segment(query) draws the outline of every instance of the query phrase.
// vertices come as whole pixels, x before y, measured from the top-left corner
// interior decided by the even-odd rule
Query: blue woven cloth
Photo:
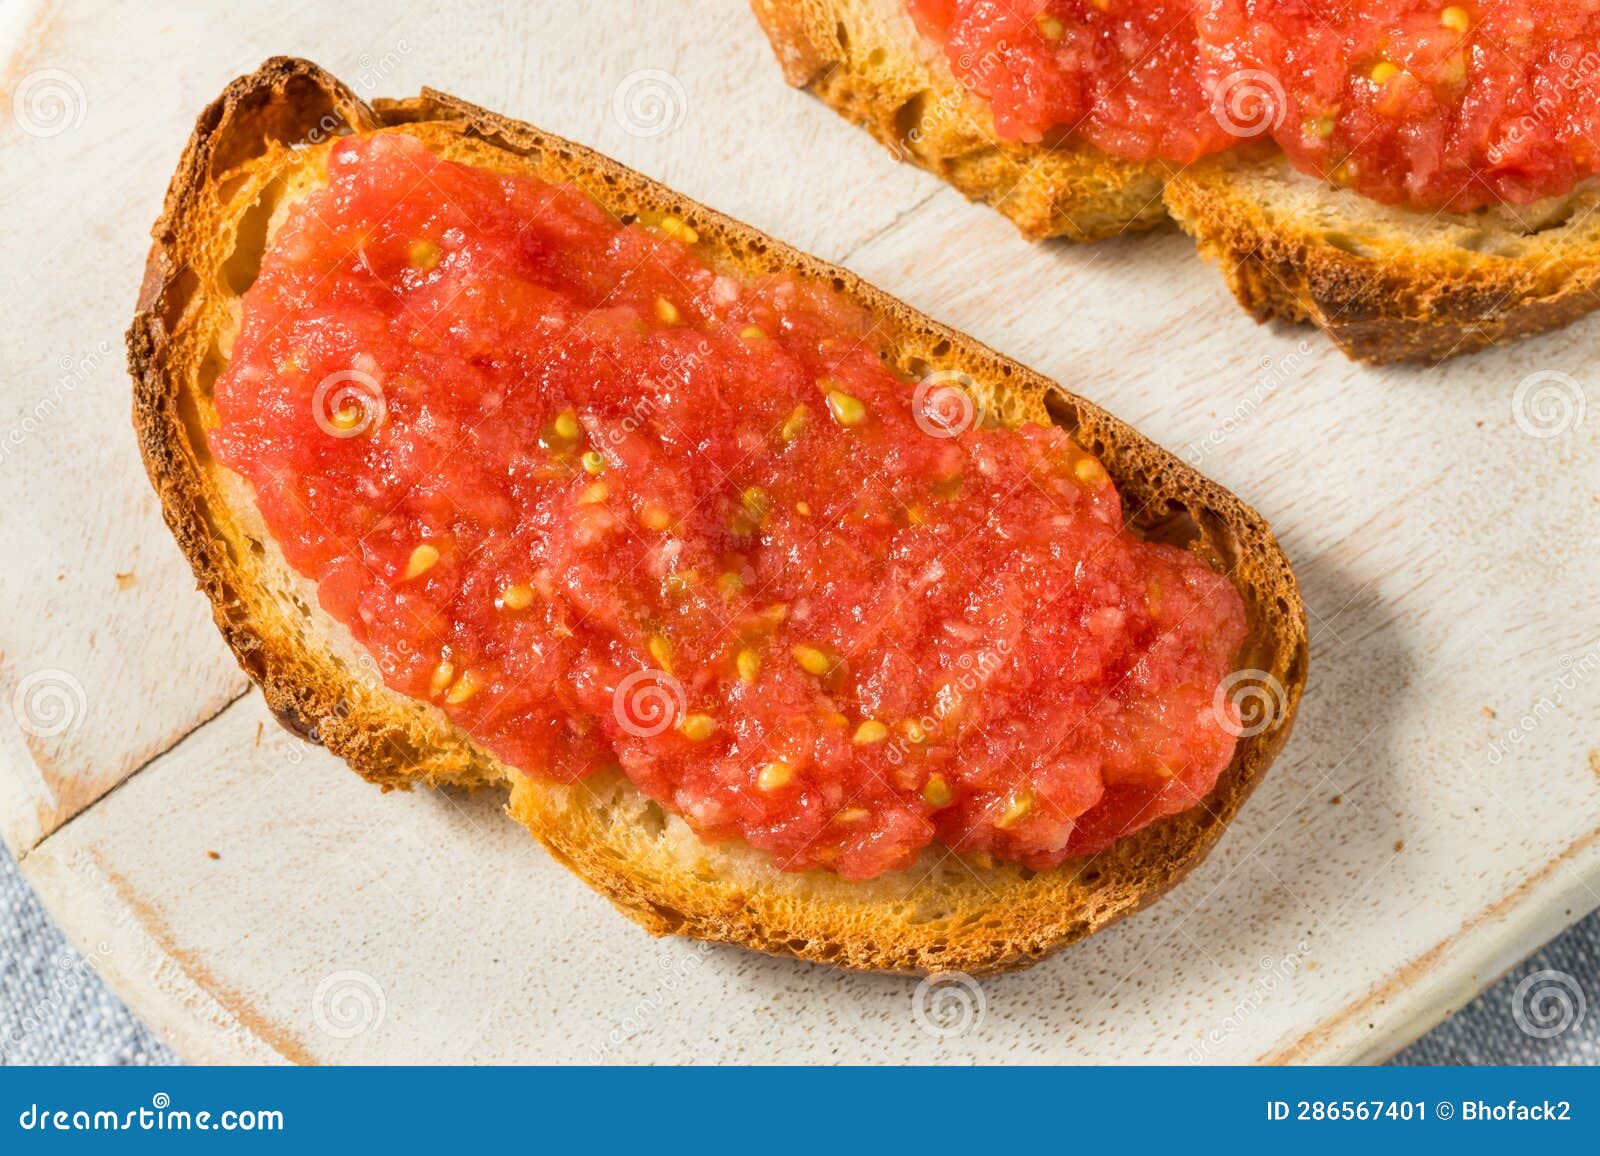
[[[9,855],[0,849],[0,1063],[97,1064],[157,1064],[178,1062],[178,1058],[124,1007],[48,919]],[[1600,913],[1594,914],[1554,941],[1452,1018],[1396,1058],[1404,1064],[1600,1064]],[[1563,984],[1580,992],[1587,1009],[1581,1020],[1562,1028],[1562,1001]],[[1549,993],[1541,1004],[1539,990]]]
[[[118,1000],[48,918],[8,852],[0,848],[0,1064],[143,1064],[179,1062]]]

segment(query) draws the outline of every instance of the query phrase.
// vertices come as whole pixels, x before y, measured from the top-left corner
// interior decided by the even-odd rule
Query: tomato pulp
[[[1247,630],[1240,594],[1190,553],[1130,534],[1107,471],[1057,428],[985,428],[967,392],[940,380],[911,384],[885,366],[871,316],[830,286],[793,275],[735,276],[707,262],[693,227],[672,216],[622,224],[579,188],[450,163],[398,131],[337,142],[328,157],[328,185],[291,207],[243,300],[242,328],[216,392],[215,454],[252,483],[262,514],[293,568],[314,581],[321,605],[375,656],[390,687],[431,703],[521,772],[569,781],[613,767],[709,841],[741,836],[790,871],[821,866],[855,879],[906,866],[931,842],[1045,868],[1200,801],[1232,758],[1238,718],[1215,697]]]
[[[1600,5],[1593,0],[1551,0],[1443,5],[1427,0],[1212,0],[1198,24],[1205,71],[1212,84],[1256,73],[1279,93],[1280,120],[1272,136],[1296,166],[1384,202],[1467,211],[1502,202],[1518,204],[1567,193],[1581,180],[1600,171]]]
[[[907,0],[917,25],[942,44],[953,71],[965,86],[989,100],[998,134],[1005,139],[1029,141],[1075,132],[1109,154],[1134,160],[1161,158],[1186,163],[1235,144],[1238,138],[1211,113],[1210,101],[1201,84],[1191,8],[1185,0]]]
[[[1384,202],[1465,212],[1498,203],[1522,204],[1566,193],[1600,169],[1600,5],[1593,0],[1498,0],[1494,3],[1442,4],[1427,0],[906,0],[921,30],[941,43],[956,78],[987,100],[1002,139],[1036,141],[1074,132],[1114,157],[1185,164],[1248,139],[1270,135],[1296,167]]]

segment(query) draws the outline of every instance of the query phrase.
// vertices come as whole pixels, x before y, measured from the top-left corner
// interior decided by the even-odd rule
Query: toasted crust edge
[[[977,973],[1025,966],[1133,912],[1166,891],[1204,858],[1288,738],[1308,663],[1304,617],[1292,570],[1262,519],[1230,494],[1096,406],[836,269],[673,193],[595,153],[438,92],[369,106],[312,63],[276,57],[237,81],[201,116],[167,195],[127,343],[135,390],[133,417],[152,484],[228,644],[282,723],[344,758],[363,776],[387,788],[426,783],[511,787],[510,810],[564,863],[651,932],[684,934],[856,969],[918,973],[958,970]],[[1212,564],[1229,570],[1245,598],[1252,631],[1240,663],[1267,671],[1283,690],[1275,725],[1245,739],[1205,806],[1158,822],[1101,853],[1040,875],[945,855],[922,874],[852,885],[822,872],[779,874],[748,848],[686,844],[670,817],[664,834],[636,820],[649,806],[628,784],[599,782],[564,788],[520,774],[480,751],[438,712],[366,681],[292,634],[252,582],[249,534],[229,505],[194,421],[196,366],[211,353],[196,346],[188,323],[206,304],[206,288],[228,254],[209,254],[196,226],[215,212],[221,183],[254,151],[313,133],[333,119],[329,132],[411,125],[456,139],[479,141],[585,181],[616,212],[667,209],[690,221],[722,258],[776,264],[832,283],[880,317],[897,352],[935,366],[957,366],[1053,417],[1105,463],[1141,527],[1159,534],[1183,525]]]
[[[1212,159],[1174,175],[1163,194],[1170,214],[1196,240],[1202,256],[1217,267],[1240,304],[1258,320],[1309,321],[1325,331],[1350,358],[1373,364],[1412,362],[1430,364],[1560,328],[1600,308],[1600,252],[1591,236],[1570,244],[1566,223],[1532,233],[1524,250],[1513,256],[1457,246],[1452,235],[1489,223],[1486,214],[1434,214],[1417,233],[1386,223],[1382,206],[1357,206],[1357,214],[1337,212],[1344,194],[1329,188],[1321,193],[1325,220],[1272,210],[1264,197],[1250,194],[1289,166],[1281,157],[1258,149],[1254,154]],[[1588,195],[1575,190],[1574,204]]]
[[[806,90],[848,120],[864,128],[894,156],[941,177],[970,200],[988,204],[1008,218],[1030,241],[1060,236],[1077,241],[1092,241],[1155,228],[1168,219],[1160,193],[1169,168],[1163,164],[1124,161],[1082,144],[1047,145],[1006,142],[994,134],[987,109],[964,91],[942,58],[917,54],[913,30],[904,14],[822,0],[750,0],[790,85]]]

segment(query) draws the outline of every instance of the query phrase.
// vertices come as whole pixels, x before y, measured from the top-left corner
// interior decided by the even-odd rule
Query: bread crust
[[[1125,916],[1166,891],[1206,855],[1288,737],[1308,660],[1304,617],[1293,573],[1264,521],[1237,498],[1087,401],[859,281],[586,149],[441,93],[369,104],[310,62],[276,57],[233,83],[200,118],[166,197],[128,342],[136,427],[148,472],[224,637],[279,719],[386,789],[421,783],[510,788],[509,811],[565,864],[654,934],[684,934],[856,969],[915,973],[1000,970],[1028,964]],[[450,159],[580,183],[613,213],[671,212],[696,228],[701,253],[731,271],[787,270],[829,282],[876,315],[897,369],[959,368],[972,376],[1005,420],[1055,420],[1104,462],[1142,532],[1184,541],[1234,581],[1245,601],[1250,630],[1238,664],[1264,672],[1281,689],[1271,726],[1241,739],[1233,761],[1203,806],[1157,822],[1101,853],[1040,874],[930,848],[913,869],[854,884],[822,871],[783,873],[743,843],[708,845],[617,775],[564,786],[522,774],[478,748],[435,707],[392,692],[346,630],[317,607],[314,588],[286,565],[260,519],[246,483],[214,463],[206,449],[211,386],[226,363],[240,295],[269,240],[272,214],[316,180],[330,134],[407,131]]]
[[[1546,204],[1462,214],[1431,213],[1387,207],[1296,173],[1280,154],[1259,151],[1210,159],[1173,176],[1164,190],[1167,208],[1183,229],[1195,237],[1203,256],[1218,266],[1239,302],[1261,322],[1273,318],[1316,323],[1351,357],[1371,364],[1407,361],[1430,363],[1565,326],[1600,307],[1600,194],[1591,183]]]
[[[1288,163],[1274,147],[1244,147],[1188,167],[1119,161],[1078,140],[1030,145],[999,140],[985,102],[970,95],[905,14],[903,0],[751,0],[790,84],[808,90],[849,120],[864,127],[896,155],[942,177],[971,199],[992,204],[1032,240],[1059,236],[1083,242],[1153,228],[1171,217],[1197,240],[1201,253],[1220,269],[1241,305],[1258,319],[1316,323],[1351,358],[1374,363],[1409,361],[1429,363],[1564,326],[1600,306],[1600,219],[1593,190],[1581,189],[1551,205],[1451,214],[1388,207],[1314,179],[1295,176],[1302,189],[1291,208],[1275,202],[1273,195],[1285,181]],[[1554,213],[1573,227],[1533,225]]]
[[[895,156],[940,176],[969,199],[989,204],[1010,219],[1030,241],[1057,236],[1087,242],[1152,228],[1167,221],[1160,194],[1169,166],[1120,160],[1084,143],[1034,144],[1004,141],[995,134],[987,104],[966,92],[938,51],[928,51],[900,0],[753,0],[751,5],[791,85],[809,91],[844,117],[866,129]]]

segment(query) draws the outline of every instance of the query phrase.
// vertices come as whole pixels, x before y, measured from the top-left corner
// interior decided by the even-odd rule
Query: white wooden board
[[[1311,330],[1254,326],[1176,233],[1082,247],[1024,245],[1005,222],[907,168],[780,79],[754,21],[739,3],[376,4],[194,5],[0,4],[0,207],[6,233],[0,366],[0,704],[0,831],[68,933],[157,1030],[193,1060],[399,1061],[1312,1060],[1375,1058],[1411,1039],[1559,928],[1600,904],[1600,438],[1600,321],[1433,370],[1372,370],[1349,364]],[[147,489],[132,438],[120,345],[162,191],[196,113],[228,79],[277,51],[313,57],[373,97],[434,85],[562,132],[827,257],[1102,402],[1252,502],[1272,521],[1299,570],[1314,632],[1311,682],[1290,747],[1211,860],[1158,907],[1027,973],[944,994],[974,1012],[959,1035],[929,1030],[913,985],[644,936],[549,860],[484,798],[379,795],[327,756],[278,732],[223,650]],[[660,123],[617,116],[616,92],[644,72],[667,101]]]

